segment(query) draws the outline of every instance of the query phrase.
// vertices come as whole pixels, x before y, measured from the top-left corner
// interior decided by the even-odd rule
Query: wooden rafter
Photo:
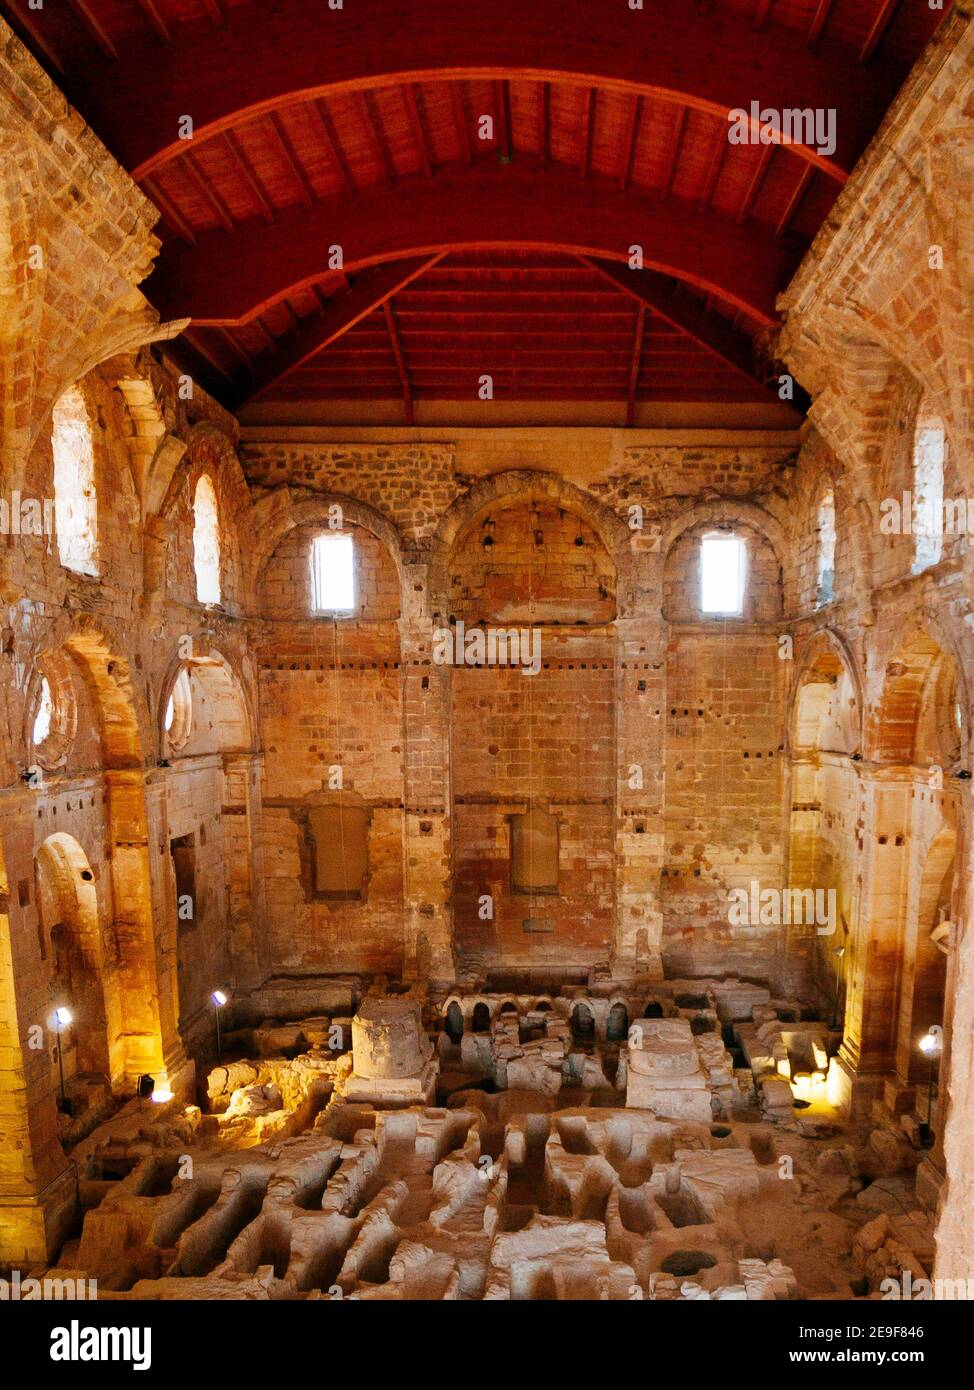
[[[403,257],[477,247],[569,253],[580,251],[610,259],[624,259],[628,243],[619,228],[645,227],[645,262],[654,269],[689,282],[748,312],[752,320],[771,326],[776,322],[775,299],[799,259],[801,245],[755,223],[741,228],[732,219],[694,210],[685,203],[579,181],[576,173],[554,165],[544,170],[536,161],[516,160],[509,165],[478,160],[469,169],[443,165],[430,180],[419,174],[402,179],[394,189],[379,187],[350,200],[341,197],[319,200],[311,209],[281,208],[273,224],[249,220],[229,236],[217,231],[200,232],[191,252],[175,244],[164,247],[151,283],[153,301],[166,318],[190,315],[199,322],[240,323],[283,296],[287,289],[311,283],[326,274],[329,245],[345,247],[345,269],[352,271]]]
[[[70,6],[105,55],[113,60],[117,60],[118,53],[114,43],[107,29],[99,19],[96,12],[87,0],[67,0]]]
[[[818,0],[817,6],[808,31],[807,42],[809,48],[817,43],[823,32],[830,16],[834,0]]]
[[[414,412],[412,394],[409,378],[401,346],[400,338],[391,301],[387,298],[382,305],[383,312],[391,346],[402,385],[406,422],[407,426],[414,424]]]
[[[424,0],[423,6],[404,6],[401,0],[371,0],[368,6],[346,6],[339,21],[304,0],[277,0],[276,5],[233,4],[223,28],[171,24],[173,43],[161,46],[153,33],[126,35],[124,64],[93,56],[85,65],[85,115],[127,169],[138,177],[185,152],[178,135],[180,115],[192,110],[198,143],[229,127],[297,102],[431,79],[586,83],[670,103],[681,103],[722,120],[750,92],[769,108],[839,108],[838,149],[830,156],[806,146],[795,152],[841,181],[848,175],[900,84],[905,66],[894,61],[871,65],[865,74],[843,43],[826,39],[808,48],[805,30],[770,23],[760,43],[755,43],[751,14],[722,10],[719,24],[700,15],[692,5],[648,6],[636,13],[623,6],[610,26],[591,0],[532,0],[532,24],[525,24],[520,6],[489,6],[473,14],[453,0]],[[74,0],[94,13],[94,0]],[[550,39],[539,50],[538,32]],[[877,21],[873,44],[884,26]]]
[[[551,84],[544,81],[541,85],[541,155],[543,164],[547,166],[551,159],[551,132],[552,128],[551,111]]]
[[[183,161],[183,166],[195,188],[228,232],[233,232],[235,224],[226,204],[215,188],[212,179],[207,179],[199,168],[195,155],[187,152]]]
[[[274,351],[258,359],[251,374],[236,384],[232,402],[237,406],[257,395],[333,343],[407,285],[420,276],[440,259],[439,255],[414,257],[367,271],[356,277],[348,289],[330,298],[323,313],[300,323],[298,327],[275,341]]]
[[[633,271],[624,266],[583,256],[580,260],[615,286],[715,355],[736,372],[745,377],[756,390],[768,392],[755,368],[752,345],[745,334],[733,331],[725,321],[707,312],[688,298],[679,296],[665,277],[649,271]]]
[[[323,134],[326,148],[335,166],[339,171],[347,196],[354,197],[356,190],[356,185],[338,132],[332,116],[323,99],[318,99],[312,103],[312,109],[317,117]]]
[[[776,230],[779,236],[786,235],[802,201],[812,181],[815,172],[811,166],[806,165],[802,170],[796,185],[784,211],[779,219]]]
[[[469,165],[472,161],[473,155],[472,146],[461,84],[457,82],[450,82],[450,93],[454,118],[460,143],[461,157],[465,165]]]
[[[182,239],[190,245],[196,245],[196,238],[191,226],[159,184],[157,180],[147,179],[143,181],[143,188],[150,200],[158,206],[166,220]]]
[[[507,79],[499,79],[494,83],[495,105],[495,143],[500,157],[510,160],[512,152],[510,85]]]
[[[272,111],[269,118],[269,124],[285,160],[300,191],[301,197],[306,206],[310,207],[316,200],[315,190],[294,147],[293,143],[278,113]]]
[[[19,26],[59,73],[63,73],[65,69],[63,60],[45,32],[44,27],[35,20],[34,14],[24,0],[7,0],[7,4],[15,23],[15,27]]]
[[[249,188],[258,210],[267,222],[273,222],[275,213],[266,190],[234,131],[230,130],[226,134],[226,142],[233,159]]]
[[[624,190],[628,187],[631,176],[634,158],[638,140],[642,110],[642,100],[641,96],[636,96],[632,103],[623,143],[623,162],[619,182],[620,189]]]
[[[433,172],[429,146],[423,119],[419,104],[419,95],[414,84],[406,84],[404,88],[404,97],[414,137],[420,156],[422,168],[427,177],[431,177]]]
[[[667,157],[666,169],[662,189],[662,197],[664,201],[669,197],[671,190],[680,152],[688,111],[685,106],[678,106],[674,112],[674,120]]]
[[[699,200],[700,211],[706,211],[709,207],[718,180],[720,175],[729,145],[726,126],[718,129],[713,146],[704,187]]]
[[[753,24],[753,28],[757,31],[762,30],[766,24],[773,0],[757,0]]]
[[[866,63],[872,57],[886,32],[899,5],[900,0],[883,0],[860,52],[859,59],[860,63]]]
[[[379,160],[383,166],[388,183],[392,184],[396,181],[397,173],[380,113],[379,113],[374,93],[367,89],[362,94],[362,103],[366,119],[366,124]]]
[[[581,151],[579,163],[579,175],[583,180],[588,178],[590,170],[594,136],[595,114],[595,92],[593,88],[586,87],[583,97],[583,110],[581,126]]]
[[[139,6],[151,28],[164,43],[171,43],[171,34],[155,0],[136,0]]]
[[[772,144],[761,146],[761,152],[753,174],[737,214],[737,223],[744,223],[752,207],[767,174],[776,146]]]
[[[630,370],[629,375],[627,395],[626,426],[631,427],[634,423],[637,391],[641,360],[647,310],[645,304],[639,302],[637,309]]]

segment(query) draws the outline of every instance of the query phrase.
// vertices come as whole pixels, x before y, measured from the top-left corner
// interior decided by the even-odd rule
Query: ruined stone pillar
[[[404,978],[428,978],[451,981],[454,977],[451,889],[451,819],[450,670],[432,662],[432,628],[425,601],[428,585],[427,564],[416,562],[404,565],[402,586],[401,655],[401,707],[402,711],[404,824],[403,829]]]
[[[663,777],[664,759],[663,745],[665,686],[664,642],[658,624],[637,618],[621,618],[616,625],[616,662],[615,685],[617,775],[616,828],[616,927],[613,972],[618,978],[636,974],[662,979],[662,915],[660,901],[660,877],[664,854]]]
[[[871,767],[862,769],[865,809],[863,836],[861,889],[845,960],[846,1001],[843,1040],[835,1065],[836,1101],[846,1109],[869,1103],[879,1092],[883,1079],[895,1070],[895,1040],[902,927],[909,910],[910,882],[911,796],[916,775],[910,769]]]
[[[133,1087],[141,1073],[148,1073],[179,1094],[192,1094],[193,1066],[187,1061],[178,1030],[176,929],[165,878],[165,783],[147,783],[142,771],[109,771],[104,775],[108,792],[115,936],[119,961],[118,973],[124,1028],[126,1080]],[[156,852],[150,854],[150,829]]]
[[[49,1023],[53,1005],[47,993],[36,931],[28,919],[33,893],[32,825],[22,805],[0,838],[0,1262],[41,1261],[53,1254],[67,1233],[76,1205],[76,1184],[58,1139],[56,1093],[52,1080],[52,1038]]]
[[[223,804],[221,808],[227,869],[230,951],[235,987],[245,991],[258,987],[270,969],[262,961],[262,942],[260,928],[263,877],[260,871],[261,838],[258,832],[261,809],[261,784],[263,755],[248,753],[223,754],[224,786]]]

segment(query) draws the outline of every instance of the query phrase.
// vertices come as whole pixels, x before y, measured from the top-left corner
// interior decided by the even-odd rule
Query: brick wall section
[[[248,477],[257,488],[271,488],[285,484],[360,499],[384,514],[415,544],[430,540],[442,514],[460,491],[454,468],[454,448],[450,445],[420,444],[395,447],[369,446],[295,445],[244,446],[241,457]]]

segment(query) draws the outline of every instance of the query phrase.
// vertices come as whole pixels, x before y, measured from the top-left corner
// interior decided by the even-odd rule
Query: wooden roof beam
[[[226,134],[226,143],[237,166],[250,190],[258,210],[267,222],[273,222],[275,214],[273,206],[261,181],[234,131],[230,130]]]
[[[412,394],[409,378],[403,354],[399,335],[391,303],[388,299],[383,302],[382,308],[391,346],[402,385],[406,422],[410,426],[414,424],[414,412]]]
[[[830,16],[834,0],[819,0],[807,36],[807,46],[812,47],[817,43],[823,32]]]
[[[832,156],[799,146],[795,151],[840,181],[846,179],[905,77],[908,65],[889,58],[863,71],[852,46],[831,38],[809,49],[804,32],[776,25],[756,44],[750,15],[723,11],[703,17],[690,5],[619,8],[611,26],[591,0],[532,0],[530,25],[524,22],[522,6],[457,7],[454,0],[425,0],[422,6],[387,0],[327,12],[305,0],[279,0],[275,5],[233,4],[223,27],[174,26],[172,43],[161,48],[154,34],[132,35],[124,43],[124,64],[94,55],[72,79],[67,93],[127,169],[138,177],[184,152],[178,122],[183,112],[193,112],[196,144],[224,128],[295,101],[426,80],[515,80],[582,83],[684,104],[725,120],[728,112],[755,100],[760,108],[837,108],[839,145]]]
[[[161,41],[167,44],[171,42],[171,33],[157,5],[154,0],[136,0],[149,25]]]
[[[628,267],[583,256],[580,260],[675,328],[718,357],[738,374],[747,378],[751,384],[772,395],[756,370],[752,344],[746,334],[732,330],[725,320],[707,312],[688,298],[680,297],[666,278],[652,272],[631,271]]]
[[[899,5],[899,0],[883,0],[860,52],[859,59],[860,63],[867,63],[874,54],[888,28]]]
[[[642,244],[646,267],[691,283],[746,311],[751,319],[771,327],[778,321],[774,301],[799,261],[803,245],[754,223],[742,228],[732,219],[643,193],[623,192],[606,179],[582,183],[574,172],[555,165],[545,170],[536,161],[516,160],[509,165],[491,161],[466,168],[443,166],[429,179],[417,174],[349,200],[343,197],[319,200],[311,209],[281,209],[272,225],[252,220],[228,234],[215,230],[197,233],[197,246],[165,245],[145,290],[166,319],[189,315],[199,322],[236,324],[328,273],[328,246],[341,244],[348,273],[401,258],[466,250],[531,251],[626,261],[631,244]]]
[[[440,259],[439,255],[414,257],[364,272],[353,280],[348,289],[330,297],[323,313],[301,323],[293,330],[276,341],[274,350],[258,358],[252,373],[236,383],[232,402],[236,407],[264,391],[338,339]]]
[[[70,7],[76,14],[84,27],[94,39],[104,55],[113,60],[118,60],[118,52],[112,39],[106,27],[102,24],[97,15],[87,0],[68,0]]]
[[[644,303],[638,303],[627,392],[626,426],[631,427],[634,423],[635,417],[636,399],[642,352],[646,315],[647,311]]]

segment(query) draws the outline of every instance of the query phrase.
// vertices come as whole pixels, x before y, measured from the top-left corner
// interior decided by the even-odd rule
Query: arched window
[[[324,533],[314,538],[311,551],[311,605],[313,613],[352,612],[355,606],[354,553],[352,536],[344,533]]]
[[[946,438],[944,425],[940,418],[921,412],[917,418],[914,437],[913,458],[913,505],[914,555],[913,572],[917,573],[938,562],[942,556],[944,523],[944,468],[946,453]]]
[[[191,684],[188,670],[184,667],[179,671],[166,704],[163,717],[163,728],[170,748],[176,752],[185,745],[188,740],[192,727],[192,705]]]
[[[51,771],[63,765],[76,733],[77,708],[69,665],[61,653],[48,652],[44,656],[37,680],[32,689],[29,702],[27,731],[30,745],[29,757],[42,767]]]
[[[836,536],[836,524],[834,494],[831,486],[823,494],[820,501],[818,515],[818,543],[816,605],[821,607],[833,601],[834,595],[834,571]]]
[[[97,536],[93,441],[88,413],[80,390],[75,385],[63,393],[53,409],[52,445],[54,469],[55,514],[59,559],[64,567],[80,574],[97,576]]]
[[[42,679],[39,700],[32,731],[32,742],[35,747],[43,744],[49,737],[51,731],[54,710],[52,693],[49,682],[46,677]]]
[[[704,614],[733,616],[740,615],[743,609],[746,563],[746,548],[743,538],[732,533],[716,532],[702,536],[700,551],[701,610]]]
[[[197,600],[204,604],[217,604],[221,600],[219,523],[215,490],[209,475],[203,474],[197,482],[194,498],[194,528],[193,537]]]

